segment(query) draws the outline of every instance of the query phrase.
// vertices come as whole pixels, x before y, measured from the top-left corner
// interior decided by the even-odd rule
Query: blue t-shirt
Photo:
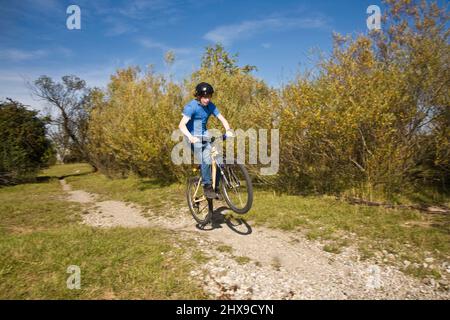
[[[209,118],[212,113],[216,117],[218,117],[220,113],[216,106],[211,102],[206,106],[201,105],[201,103],[195,99],[192,99],[184,108],[182,114],[190,118],[186,125],[187,128],[192,135],[197,136],[204,135],[207,130],[206,126]]]

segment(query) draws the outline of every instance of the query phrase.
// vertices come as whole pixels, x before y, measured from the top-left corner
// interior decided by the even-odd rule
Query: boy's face
[[[200,102],[203,106],[207,106],[209,103],[212,97],[212,95],[205,95],[207,96],[200,97]]]

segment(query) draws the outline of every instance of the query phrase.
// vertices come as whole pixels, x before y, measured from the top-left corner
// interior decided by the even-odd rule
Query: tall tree
[[[33,94],[46,102],[54,109],[58,110],[58,116],[52,122],[56,129],[52,132],[52,136],[56,143],[58,143],[60,152],[64,153],[64,150],[69,149],[71,153],[79,156],[83,160],[91,162],[87,148],[87,132],[90,103],[90,94],[91,90],[87,87],[85,81],[73,75],[67,75],[62,77],[62,82],[56,82],[49,76],[44,75],[35,80],[31,87]]]

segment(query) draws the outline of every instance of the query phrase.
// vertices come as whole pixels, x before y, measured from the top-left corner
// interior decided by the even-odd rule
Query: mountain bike
[[[215,137],[210,137],[206,142],[210,141],[211,145],[211,161],[212,185],[215,192],[217,193],[216,175],[217,171],[219,172],[220,186],[220,191],[223,198],[231,210],[239,214],[246,214],[251,208],[253,200],[253,188],[251,179],[245,166],[236,162],[219,164],[216,160],[219,153],[216,146],[214,145]],[[199,165],[194,171],[197,175],[189,177],[187,181],[187,190],[186,195],[189,208],[192,215],[199,225],[204,226],[211,222],[213,211],[213,199],[208,199],[203,193],[203,189],[201,185],[202,179]],[[223,139],[228,139],[224,134]]]

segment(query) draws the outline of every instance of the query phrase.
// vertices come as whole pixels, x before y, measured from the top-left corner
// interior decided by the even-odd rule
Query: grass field
[[[138,229],[115,228],[111,229],[96,229],[80,224],[80,205],[65,201],[57,178],[46,182],[0,188],[0,299],[112,299],[116,298],[147,299],[198,299],[207,297],[195,280],[190,279],[188,275],[198,262],[193,254],[192,262],[186,255],[188,249],[192,248],[192,244],[185,244],[172,233],[152,228]],[[66,282],[71,273],[67,273],[69,265],[79,266],[81,271],[81,290],[68,290]],[[67,175],[62,166],[52,171],[54,175]],[[75,166],[71,166],[69,172],[74,171]]]
[[[58,165],[42,172],[42,176],[54,177],[47,181],[0,188],[0,299],[7,299],[73,299],[147,298],[152,299],[198,299],[207,297],[196,281],[188,276],[190,271],[203,261],[204,257],[189,252],[195,244],[181,240],[172,232],[152,228],[132,229],[119,228],[109,229],[96,229],[80,224],[82,209],[79,204],[66,201],[57,177],[65,176],[74,189],[81,189],[99,194],[106,198],[138,203],[153,210],[157,214],[163,214],[167,208],[180,208],[186,206],[183,184],[161,185],[153,180],[134,177],[111,180],[98,173],[89,173],[92,169],[86,164]],[[436,265],[449,260],[450,244],[449,215],[426,214],[413,210],[397,210],[353,205],[324,196],[307,197],[301,196],[277,195],[268,191],[256,190],[253,209],[244,217],[253,226],[261,225],[303,234],[309,239],[323,241],[323,250],[338,254],[345,246],[356,245],[364,258],[371,258],[382,252],[386,255],[396,256],[395,260],[386,263],[411,262],[403,271],[418,277],[431,276],[438,278],[442,276]],[[66,285],[69,265],[78,265],[81,270],[81,290],[69,290]],[[434,262],[424,268],[423,263],[425,258],[432,258]],[[230,252],[231,248],[223,245],[218,251]],[[248,263],[243,259],[237,258],[240,263]]]

